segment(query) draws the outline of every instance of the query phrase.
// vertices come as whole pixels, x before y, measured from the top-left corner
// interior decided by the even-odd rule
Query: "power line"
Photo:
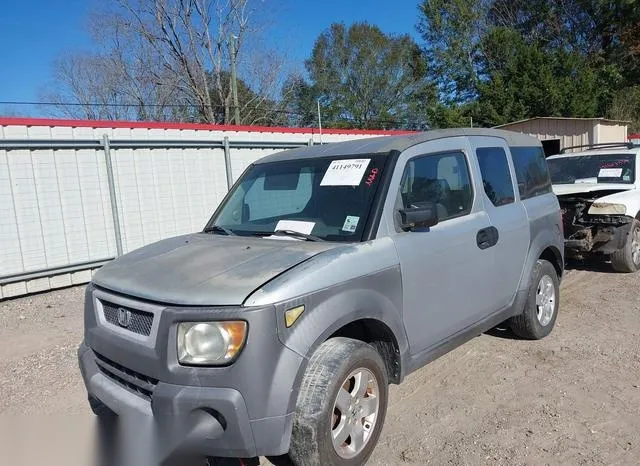
[[[123,108],[141,108],[145,107],[162,108],[199,108],[200,106],[192,103],[176,104],[151,104],[129,103],[113,103],[91,102],[87,103],[73,102],[45,102],[23,101],[0,101],[0,105],[13,105],[36,106],[78,107],[100,107]],[[301,116],[305,115],[304,113],[281,109],[270,109],[269,113],[278,113],[296,115]],[[211,108],[223,110],[227,108],[234,110],[234,105],[227,106],[221,105],[210,105]]]
[[[158,104],[124,103],[114,103],[92,102],[85,103],[75,102],[52,102],[6,101],[0,101],[0,104],[7,105],[24,105],[59,106],[68,106],[91,107],[150,107],[171,108],[200,107],[196,104],[191,103],[175,104]],[[220,105],[210,105],[211,108],[223,109],[227,107]],[[233,106],[227,106],[229,108],[233,108]]]
[[[152,104],[130,103],[114,103],[94,102],[90,103],[70,102],[32,101],[0,101],[0,105],[39,106],[71,107],[134,108],[143,108],[147,107],[152,108],[199,108],[199,106],[193,103],[173,104]],[[367,123],[378,125],[409,128],[419,128],[423,125],[407,121],[401,121],[390,119],[370,119]],[[272,113],[296,116],[307,116],[310,114],[304,112],[281,109],[269,109],[267,113]],[[342,116],[336,121],[328,121],[327,123],[351,122],[356,123],[356,119],[352,117],[346,117]],[[211,105],[211,108],[222,110],[228,109],[233,110],[235,106]]]
[[[141,106],[150,107],[178,107],[193,106],[193,104],[146,104],[124,103],[90,103],[68,102],[40,102],[18,101],[0,101],[0,104],[9,105],[31,105],[54,106],[78,106],[85,107],[83,106],[100,107],[143,107]]]

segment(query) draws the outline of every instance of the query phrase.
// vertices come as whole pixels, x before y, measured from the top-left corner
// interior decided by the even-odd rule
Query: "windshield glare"
[[[596,183],[614,183],[631,184],[635,182],[635,156],[632,154],[599,154],[601,155],[578,156],[571,156],[547,160],[553,184]]]
[[[292,230],[331,241],[360,241],[370,212],[373,199],[381,176],[384,163],[384,155],[360,156],[303,159],[257,164],[251,167],[237,184],[208,226],[223,227],[235,234],[242,235],[269,236],[277,230]]]

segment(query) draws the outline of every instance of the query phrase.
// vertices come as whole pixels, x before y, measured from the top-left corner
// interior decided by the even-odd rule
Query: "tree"
[[[426,0],[419,5],[420,16],[417,26],[424,40],[424,48],[432,78],[438,84],[441,100],[447,109],[443,123],[455,122],[465,112],[471,112],[481,124],[492,125],[534,116],[559,116],[590,117],[617,114],[640,114],[622,104],[621,93],[627,90],[630,94],[640,80],[640,9],[634,0]]]
[[[285,115],[290,125],[304,127],[314,126],[318,124],[317,117],[317,101],[320,99],[319,88],[306,82],[302,75],[298,74],[293,74],[287,78],[282,90]]]
[[[298,77],[292,79],[292,103],[289,107],[299,111],[305,124],[314,121],[316,98],[321,102],[323,120],[326,124],[334,126],[354,126],[360,128],[400,127],[423,127],[426,123],[424,117],[426,108],[435,98],[433,87],[426,81],[426,63],[417,45],[408,35],[394,36],[384,34],[378,27],[363,23],[354,24],[349,27],[337,23],[332,25],[317,38],[311,56],[305,63],[310,79],[310,84]]]
[[[517,30],[528,43],[535,44],[551,52],[559,50],[576,53],[583,57],[589,66],[598,76],[598,115],[608,114],[614,99],[621,89],[631,88],[640,81],[640,9],[637,0],[564,0],[560,2],[549,0],[495,0],[492,5],[490,15],[495,25],[509,27]]]
[[[269,126],[286,124],[286,119],[280,103],[272,99],[265,95],[261,95],[253,90],[243,79],[237,78],[237,90],[239,107],[242,117],[241,122],[248,124],[256,124]],[[211,99],[214,110],[214,115],[215,121],[225,121],[227,108],[224,102],[220,100],[220,93],[211,90]],[[222,89],[222,95],[228,95],[230,91],[230,83],[231,81],[230,72],[224,70],[221,77]],[[211,76],[212,81],[215,78]]]
[[[548,52],[536,45],[528,45],[516,30],[504,28],[494,28],[483,40],[484,57],[481,61],[483,70],[486,75],[478,85],[478,96],[476,110],[476,118],[481,124],[493,126],[534,116],[572,116],[595,117],[597,109],[597,75],[579,54],[559,49]]]
[[[638,85],[623,89],[614,95],[609,111],[607,115],[609,118],[632,122],[629,128],[629,133],[640,133],[640,85]]]
[[[123,119],[161,121],[167,119],[175,119],[183,121],[192,121],[194,116],[190,112],[188,101],[174,86],[155,82],[148,74],[149,69],[144,62],[129,62],[113,51],[109,54],[95,53],[70,53],[58,58],[53,64],[54,84],[41,93],[41,100],[55,104],[53,112],[65,117],[87,119],[121,120]]]
[[[240,78],[236,81],[242,98],[239,102],[240,124],[269,124],[277,120],[279,106],[276,102],[284,73],[284,61],[278,53],[264,48],[255,40],[260,31],[252,22],[256,12],[256,3],[248,0],[116,0],[93,13],[91,26],[96,52],[66,54],[54,64],[54,84],[43,94],[47,99],[59,103],[58,111],[71,116],[82,114],[87,118],[103,118],[168,119],[228,124],[232,122],[234,106],[232,96],[231,63],[236,63]],[[62,105],[70,101],[78,105],[74,107]]]
[[[425,41],[424,51],[429,67],[429,76],[438,86],[440,100],[444,103],[454,105],[465,104],[476,97],[476,88],[479,76],[478,61],[481,53],[480,44],[486,30],[487,0],[425,0],[419,4],[419,18],[417,29]]]

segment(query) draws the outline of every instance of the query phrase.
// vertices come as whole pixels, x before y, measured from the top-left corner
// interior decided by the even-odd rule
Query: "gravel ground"
[[[408,377],[401,387],[392,386],[385,428],[370,463],[374,465],[406,464],[463,465],[491,464],[518,465],[640,465],[640,275],[614,274],[607,268],[569,271],[562,285],[560,314],[554,331],[548,338],[535,342],[515,340],[507,332],[493,331],[470,342]],[[82,306],[84,286],[0,302],[0,452],[8,452],[9,459],[20,450],[24,464],[38,464],[38,458],[47,458],[47,464],[71,464],[79,449],[90,444],[92,422],[76,361],[76,348],[82,337]],[[6,462],[0,456],[0,463],[19,465],[21,460]]]

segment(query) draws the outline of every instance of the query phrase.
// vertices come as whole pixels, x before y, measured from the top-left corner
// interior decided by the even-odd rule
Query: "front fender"
[[[400,378],[403,377],[408,358],[408,343],[402,320],[402,292],[400,266],[394,266],[387,269],[332,286],[293,300],[276,305],[279,338],[285,346],[303,357],[303,361],[299,368],[294,387],[298,387],[304,374],[308,361],[315,350],[334,333],[347,324],[362,319],[372,319],[383,323],[392,331],[398,345],[401,363]],[[305,311],[290,329],[285,327],[284,314],[286,310],[301,305],[305,305]],[[297,398],[297,391],[291,394],[290,411],[294,409]]]

